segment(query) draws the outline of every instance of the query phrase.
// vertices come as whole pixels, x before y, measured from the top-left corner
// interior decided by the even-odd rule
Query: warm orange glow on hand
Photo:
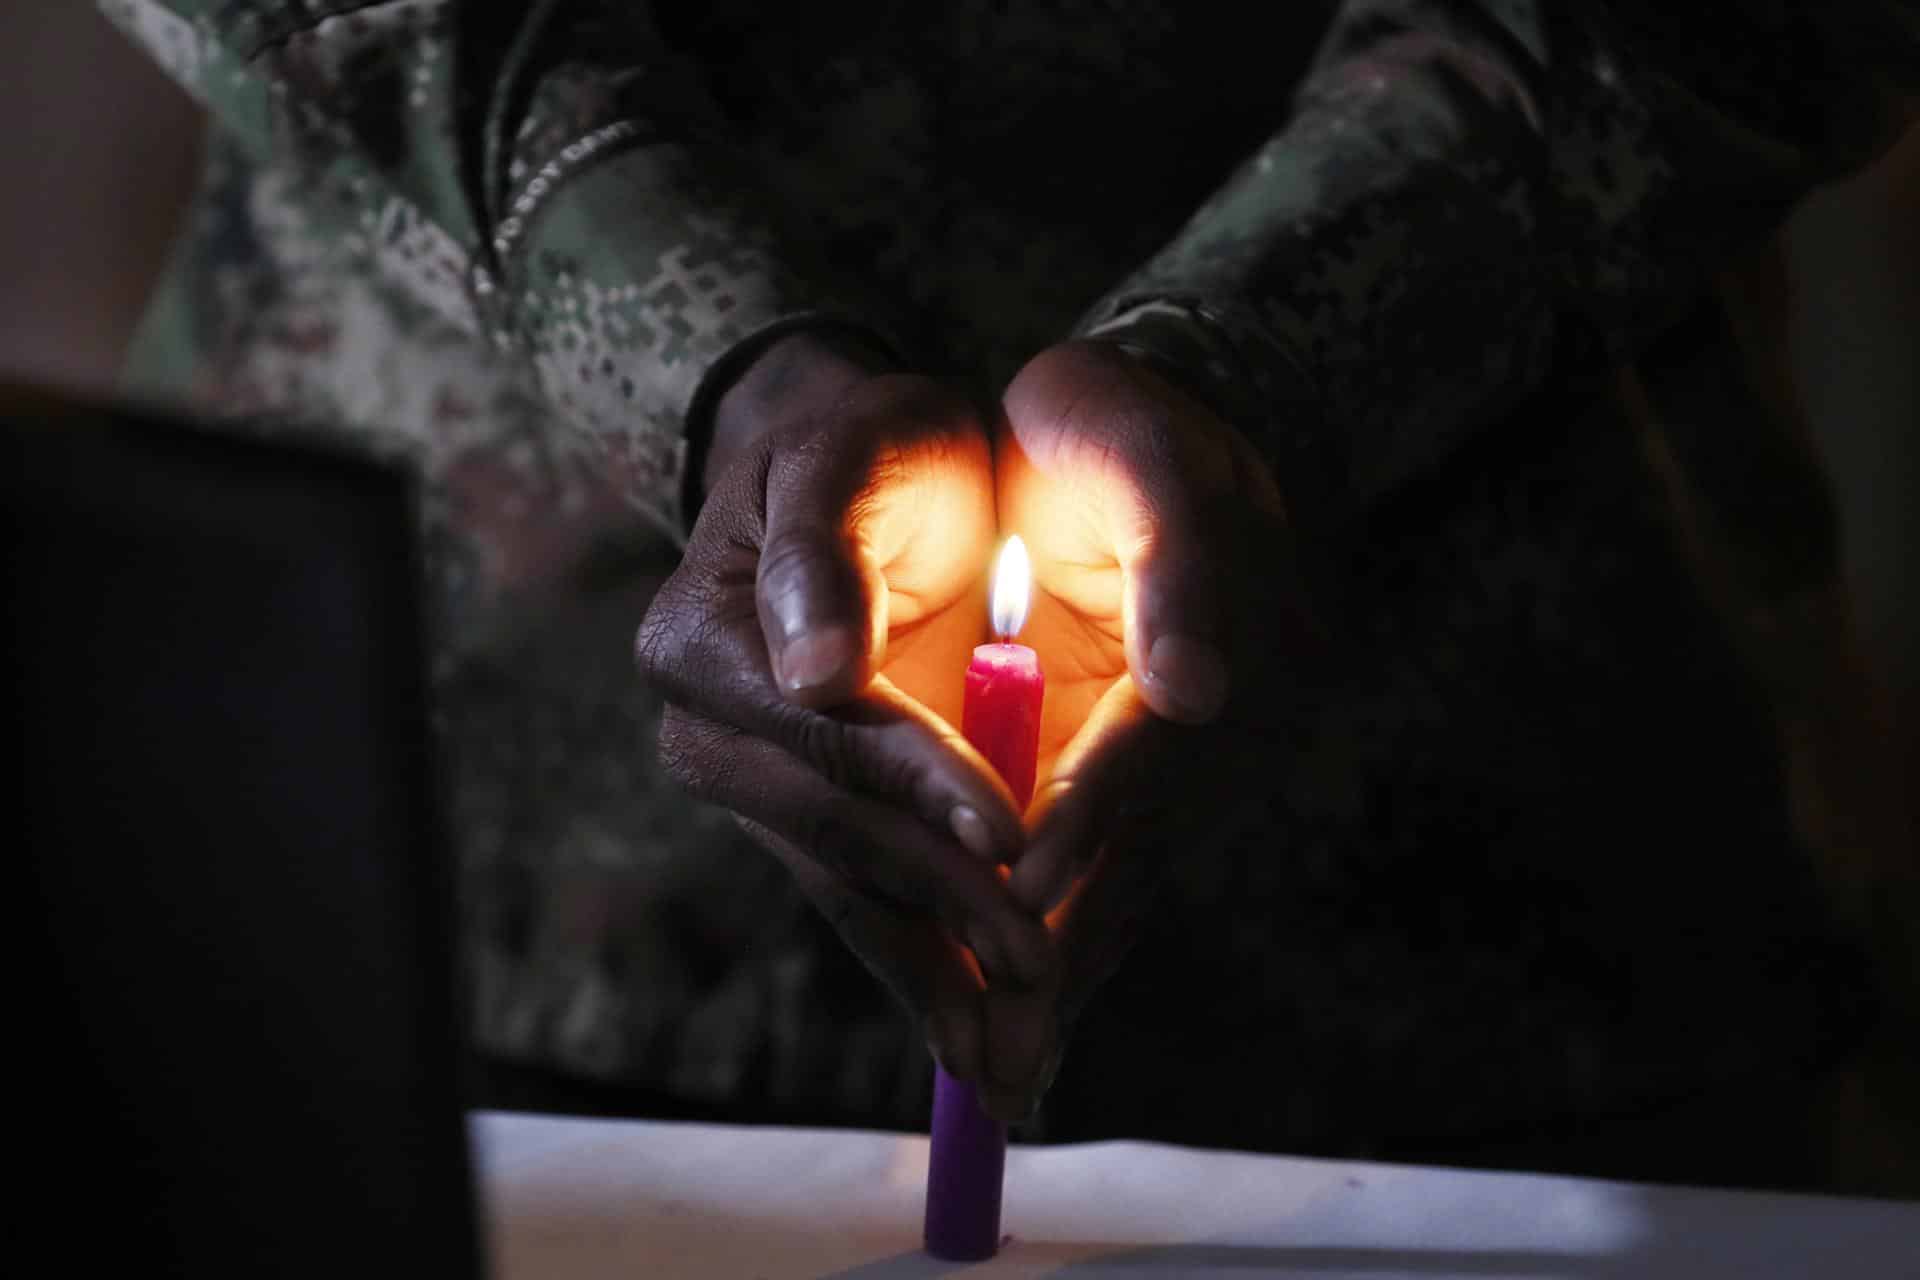
[[[962,680],[971,651],[987,630],[986,568],[991,558],[995,531],[991,452],[985,437],[976,434],[944,436],[893,451],[873,472],[873,480],[850,514],[851,532],[869,568],[876,601],[875,620],[880,629],[877,672],[956,728],[960,723]]]
[[[1076,343],[1037,356],[1008,389],[995,459],[1000,527],[1025,539],[1032,559],[1036,595],[1023,640],[1039,653],[1049,688],[1042,724],[1034,823],[1109,745],[1128,756],[1132,730],[1148,718],[1190,726],[1212,723],[1224,713],[1230,684],[1256,673],[1232,670],[1228,656],[1260,653],[1262,626],[1247,610],[1284,564],[1285,526],[1277,486],[1247,441],[1195,402],[1117,350]]]
[[[1031,555],[1034,590],[1020,641],[1036,650],[1047,680],[1048,698],[1043,710],[1038,772],[1042,795],[1065,746],[1087,724],[1095,706],[1127,672],[1124,642],[1124,584],[1108,510],[1123,499],[1126,491],[1118,478],[1101,471],[1093,460],[1048,456],[1047,463],[1074,477],[1073,483],[1056,483],[1057,472],[1043,471],[1016,439],[1001,450],[998,479],[1003,526],[1020,530]]]

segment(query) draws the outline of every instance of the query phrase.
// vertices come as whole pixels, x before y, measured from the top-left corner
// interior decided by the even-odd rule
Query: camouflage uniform
[[[1132,345],[1248,431],[1272,459],[1349,652],[1343,672],[1313,696],[1268,796],[1250,797],[1227,855],[1187,862],[1139,953],[1090,1011],[1044,1120],[1051,1136],[1130,1132],[1253,1147],[1444,1152],[1587,1125],[1674,1097],[1806,1078],[1859,1028],[1876,998],[1854,939],[1832,920],[1782,796],[1782,747],[1764,695],[1682,550],[1675,497],[1738,459],[1762,594],[1782,600],[1833,576],[1834,519],[1807,456],[1722,413],[1632,425],[1600,377],[1688,312],[1727,246],[1762,235],[1796,197],[1889,142],[1920,70],[1920,17],[1892,0],[1752,4],[1675,17],[1650,0],[1565,8],[1538,0],[1353,0],[1252,20],[1241,6],[1167,3],[683,5],[622,0],[103,0],[104,8],[217,116],[203,195],[136,348],[134,385],[229,419],[296,421],[414,457],[426,478],[439,649],[435,677],[460,847],[476,1035],[491,1053],[704,1098],[834,1107],[879,1123],[921,1123],[925,1052],[767,860],[650,773],[657,704],[628,675],[627,640],[690,518],[702,420],[715,389],[771,336],[805,324],[851,324],[992,394],[1027,356],[1077,329]]]

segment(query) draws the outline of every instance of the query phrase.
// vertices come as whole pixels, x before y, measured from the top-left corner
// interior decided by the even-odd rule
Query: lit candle
[[[1024,543],[1015,535],[1003,546],[993,574],[991,620],[999,642],[977,646],[966,673],[962,733],[1007,782],[1021,810],[1030,802],[1034,786],[1044,679],[1034,650],[1012,642],[1026,619],[1031,590],[1031,571]],[[937,1067],[924,1233],[926,1251],[948,1261],[973,1261],[992,1257],[997,1250],[1007,1133],[1005,1126],[985,1114],[973,1088]]]

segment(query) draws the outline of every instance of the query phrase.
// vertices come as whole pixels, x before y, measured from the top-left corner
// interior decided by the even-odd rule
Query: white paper
[[[1411,1277],[1633,1277],[1648,1280],[1801,1280],[1920,1280],[1920,1204],[1661,1187],[1516,1173],[1493,1173],[1206,1152],[1140,1142],[1012,1149],[1008,1158],[1003,1230],[1012,1237],[992,1263],[944,1264],[920,1252],[927,1140],[871,1133],[588,1120],[485,1113],[470,1122],[492,1237],[493,1272],[503,1280],[671,1277],[675,1280],[928,1280],[936,1276],[1118,1278]]]

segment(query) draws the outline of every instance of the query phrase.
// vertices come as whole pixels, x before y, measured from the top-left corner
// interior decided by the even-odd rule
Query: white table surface
[[[493,1274],[501,1280],[582,1280],[617,1277],[910,1280],[965,1273],[969,1277],[1292,1277],[1496,1277],[1811,1278],[1815,1280],[1920,1280],[1920,1204],[1651,1186],[1519,1173],[1490,1173],[1225,1153],[1125,1142],[1013,1149],[1008,1161],[1003,1228],[1012,1238],[989,1264],[949,1264],[928,1258],[919,1250],[927,1140],[871,1133],[577,1119],[480,1112],[469,1121],[489,1224]]]

